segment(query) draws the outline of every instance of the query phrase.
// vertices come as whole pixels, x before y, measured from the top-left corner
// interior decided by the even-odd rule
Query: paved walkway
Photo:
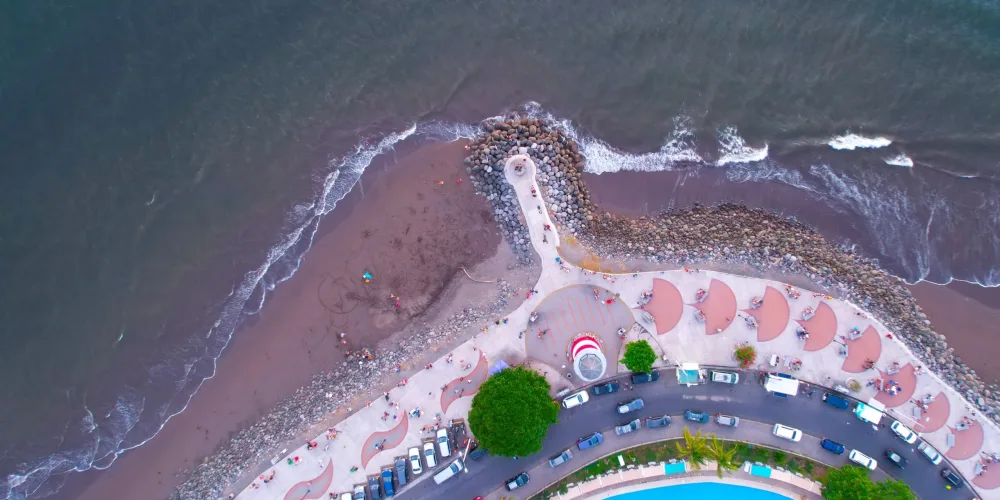
[[[720,273],[689,270],[602,275],[588,272],[562,261],[558,251],[560,237],[540,198],[531,196],[535,165],[524,155],[508,159],[507,178],[515,188],[533,244],[543,265],[535,293],[503,322],[474,337],[388,394],[361,408],[346,408],[352,415],[337,426],[337,438],[317,437],[318,446],[310,450],[304,445],[288,455],[300,457],[299,465],[287,465],[284,456],[273,459],[275,478],[265,485],[259,481],[239,494],[244,499],[309,498],[317,488],[336,493],[348,491],[432,434],[434,428],[456,418],[466,418],[474,391],[485,378],[483,369],[503,360],[512,366],[532,359],[532,367],[548,363],[547,378],[566,371],[565,340],[576,333],[590,330],[599,336],[610,365],[606,374],[614,373],[620,342],[612,332],[642,316],[639,307],[640,293],[652,290],[655,297],[644,307],[654,315],[654,324],[645,324],[672,361],[732,366],[733,345],[746,341],[758,344],[758,369],[774,370],[765,363],[771,354],[778,355],[782,370],[802,379],[826,386],[855,379],[865,388],[856,397],[881,400],[895,417],[922,431],[921,437],[956,461],[958,469],[978,487],[983,498],[1000,499],[1000,465],[977,477],[973,474],[981,452],[1000,452],[1000,428],[972,413],[970,404],[933,374],[919,373],[919,361],[881,324],[850,303],[802,290],[798,298],[790,298],[783,283]],[[895,397],[876,389],[877,383],[891,381],[900,389]],[[917,409],[912,399],[934,394],[927,412]],[[756,329],[745,321],[735,321],[738,315],[752,315],[758,322]],[[855,327],[866,333],[859,340],[848,340],[848,332]],[[803,342],[795,334],[799,325],[807,329],[810,337]],[[601,298],[620,297],[610,305],[592,297],[596,287]],[[528,316],[537,309],[542,324],[529,324]],[[709,295],[700,304],[695,299],[698,289],[706,289]],[[761,307],[755,310],[749,307],[752,298],[765,298]],[[524,175],[516,175],[511,167],[516,162],[524,166]],[[965,418],[977,423],[964,430],[957,430]],[[901,366],[899,373],[887,374],[893,362]],[[540,340],[537,335],[539,327],[550,330]],[[420,417],[406,417],[414,409],[422,410]],[[807,307],[815,313],[807,320],[802,316]],[[801,361],[800,370],[791,370],[794,361]],[[695,315],[698,310],[704,311],[704,323]],[[869,360],[877,370],[863,370]],[[845,344],[849,356],[840,356]],[[377,451],[373,443],[385,441]]]

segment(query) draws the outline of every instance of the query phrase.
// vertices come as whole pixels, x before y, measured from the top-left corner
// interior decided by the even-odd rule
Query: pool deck
[[[562,260],[559,253],[560,237],[547,210],[535,209],[543,201],[529,193],[535,182],[535,164],[524,154],[510,157],[507,166],[519,162],[526,167],[524,176],[505,168],[508,180],[514,186],[532,242],[542,265],[537,291],[499,325],[489,324],[486,330],[451,351],[453,362],[442,360],[400,382],[387,396],[345,411],[351,415],[337,426],[338,436],[330,441],[322,434],[314,438],[320,445],[309,451],[303,441],[297,449],[282,450],[263,473],[276,472],[275,478],[265,485],[258,480],[238,494],[241,499],[257,500],[283,498],[290,500],[326,498],[328,494],[345,492],[378,472],[451,419],[467,417],[473,394],[485,378],[484,369],[501,360],[512,366],[527,362],[559,384],[578,385],[577,377],[567,377],[566,343],[579,330],[597,331],[610,364],[614,365],[622,343],[609,332],[637,321],[673,363],[694,362],[709,365],[735,366],[732,356],[734,343],[749,342],[757,346],[758,358],[752,369],[785,371],[799,379],[826,386],[854,378],[864,387],[855,397],[866,401],[874,397],[885,404],[890,415],[922,431],[920,436],[952,460],[962,474],[971,479],[982,499],[1000,499],[1000,466],[978,477],[973,473],[981,452],[1000,452],[1000,427],[972,412],[974,406],[934,374],[918,372],[919,360],[884,326],[851,303],[802,290],[798,299],[790,298],[781,282],[708,271],[680,270],[617,274],[591,273]],[[900,384],[902,391],[894,397],[865,383],[880,377]],[[551,332],[539,339],[527,317],[536,309]],[[653,313],[653,322],[644,321],[638,300],[641,292],[653,290],[655,296],[645,309]],[[917,411],[911,398],[935,394],[933,411]],[[809,330],[809,340],[798,340],[795,329],[801,325]],[[862,339],[846,340],[852,326],[864,332]],[[971,429],[959,431],[955,425],[967,418],[974,422]],[[756,310],[749,308],[752,297],[764,297],[765,303]],[[700,303],[695,300],[697,289],[707,289],[710,295]],[[774,353],[781,361],[779,368],[768,367],[767,360]],[[886,372],[893,361],[902,366],[900,372],[889,376]],[[741,319],[751,315],[759,322],[757,330]],[[419,407],[424,413],[419,417],[407,417],[407,412]],[[877,369],[858,373],[868,359]],[[801,360],[801,369],[794,371],[787,367],[794,360]],[[802,314],[807,307],[816,312],[806,320]],[[846,358],[839,354],[841,345],[849,346]],[[586,296],[596,288],[601,300]],[[704,313],[705,322],[696,319],[696,311]],[[612,375],[617,367],[609,365],[606,375]],[[237,492],[227,488],[220,497]],[[285,459],[300,458],[289,466]],[[603,301],[618,296],[611,305]]]
[[[732,474],[721,480],[716,475],[713,464],[707,464],[699,471],[693,471],[678,475],[665,476],[654,471],[662,465],[638,467],[622,474],[615,473],[593,479],[602,483],[599,489],[589,489],[577,486],[570,488],[566,494],[558,494],[555,498],[562,500],[593,500],[611,498],[616,496],[638,491],[685,484],[710,482],[725,483],[769,491],[791,499],[818,500],[823,499],[817,485],[810,483],[808,490],[776,479],[753,476],[741,470]]]

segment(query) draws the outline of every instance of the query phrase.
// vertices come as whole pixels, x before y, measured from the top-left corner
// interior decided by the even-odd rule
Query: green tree
[[[687,459],[695,470],[700,470],[702,466],[710,456],[710,451],[705,438],[699,429],[696,434],[692,435],[686,425],[683,430],[683,435],[684,443],[675,443],[679,456],[684,459]]]
[[[823,498],[829,500],[916,500],[916,496],[903,481],[888,479],[878,483],[872,482],[867,469],[854,466],[845,466],[838,469],[832,468],[828,470],[827,476],[824,481]]]
[[[824,481],[823,498],[827,500],[876,500],[875,486],[868,474],[868,469],[854,466],[845,466],[840,468],[830,468]]]
[[[622,361],[629,370],[636,373],[645,372],[650,372],[657,358],[655,352],[646,339],[627,343],[623,359]]]
[[[875,496],[881,500],[916,500],[916,496],[907,484],[900,480],[887,479],[875,484]]]
[[[550,387],[545,378],[533,371],[522,367],[506,369],[488,378],[473,399],[468,419],[471,430],[483,448],[492,454],[510,457],[530,455],[540,451],[549,426],[557,422],[559,408],[549,395]]]
[[[717,475],[721,480],[725,472],[731,472],[737,470],[740,466],[736,463],[735,456],[738,449],[734,446],[726,446],[725,441],[719,440],[717,436],[713,434],[708,444],[709,455],[717,462]]]

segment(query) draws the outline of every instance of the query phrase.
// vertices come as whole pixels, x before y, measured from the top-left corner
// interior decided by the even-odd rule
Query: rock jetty
[[[952,352],[942,335],[935,332],[902,280],[881,269],[875,260],[854,253],[851,247],[828,242],[814,229],[780,214],[730,203],[713,206],[697,206],[634,218],[597,210],[582,179],[585,161],[577,143],[559,129],[537,118],[513,116],[484,125],[483,135],[471,142],[465,164],[477,190],[492,203],[496,221],[510,245],[523,260],[532,258],[523,219],[502,171],[506,159],[518,153],[530,156],[538,167],[539,203],[545,203],[562,231],[571,233],[593,253],[607,258],[638,259],[665,265],[731,264],[751,266],[760,271],[804,276],[815,283],[816,290],[838,296],[861,306],[890,328],[925,363],[995,422],[1000,416],[1000,394],[996,384],[987,385]]]

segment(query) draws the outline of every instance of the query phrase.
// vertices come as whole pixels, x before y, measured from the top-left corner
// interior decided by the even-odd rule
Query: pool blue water
[[[788,497],[768,491],[734,484],[711,482],[701,482],[675,485],[632,492],[611,497],[612,500],[728,500],[734,499],[745,500],[790,500]]]
[[[769,467],[754,465],[752,465],[750,472],[753,475],[765,477],[770,477],[771,473],[771,469]]]
[[[665,474],[669,474],[680,473],[686,472],[686,468],[683,462],[677,462],[670,464],[664,464],[664,470]]]

